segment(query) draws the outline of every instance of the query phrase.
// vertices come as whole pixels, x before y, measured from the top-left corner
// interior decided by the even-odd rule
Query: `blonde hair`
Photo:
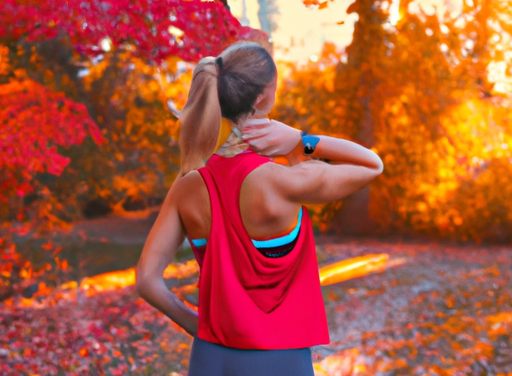
[[[219,133],[222,116],[236,123],[243,118],[252,113],[255,101],[269,83],[276,77],[276,66],[271,56],[265,48],[255,43],[249,42],[242,42],[229,47],[218,58],[210,57],[203,58],[198,64],[194,71],[192,82],[187,102],[180,116],[180,128],[179,143],[181,151],[181,165],[180,176],[184,175],[190,171],[204,166],[204,161],[214,153]]]
[[[188,98],[180,117],[180,131],[179,138],[181,165],[180,174],[181,177],[190,171],[204,166],[204,160],[208,158],[213,154],[216,143],[221,122],[221,111],[217,91],[217,69],[214,57],[209,57],[201,60],[194,71],[192,82]]]

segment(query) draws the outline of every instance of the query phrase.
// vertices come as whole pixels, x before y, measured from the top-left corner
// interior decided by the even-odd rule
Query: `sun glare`
[[[103,51],[107,52],[111,50],[111,42],[109,38],[105,38],[101,40],[100,44]]]
[[[488,78],[490,82],[494,83],[494,91],[501,94],[506,94],[512,92],[512,78],[508,77],[506,73],[508,67],[507,62],[503,61],[497,62],[491,62],[488,66]]]
[[[389,8],[389,20],[392,25],[395,26],[402,17],[399,10],[400,8],[400,2],[399,0],[395,0],[394,2],[393,0]]]

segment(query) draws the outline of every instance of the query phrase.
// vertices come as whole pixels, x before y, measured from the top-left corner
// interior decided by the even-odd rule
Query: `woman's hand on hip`
[[[258,154],[270,157],[288,155],[301,141],[300,131],[276,120],[269,120],[268,122],[256,125],[249,125],[243,128],[242,135],[243,139],[248,143],[249,147],[258,153]]]

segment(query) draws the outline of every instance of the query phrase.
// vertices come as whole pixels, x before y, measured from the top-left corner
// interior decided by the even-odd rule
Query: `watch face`
[[[304,153],[305,155],[309,155],[313,153],[315,149],[311,144],[307,143],[304,147]]]
[[[303,131],[301,135],[302,137],[302,141],[304,149],[304,155],[310,155],[314,152],[317,145],[320,139],[318,136],[308,135],[308,134],[304,132]]]

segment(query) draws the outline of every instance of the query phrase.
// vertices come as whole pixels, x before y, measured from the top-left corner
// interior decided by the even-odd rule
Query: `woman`
[[[321,203],[340,199],[363,187],[382,172],[382,162],[374,152],[351,142],[333,137],[308,135],[279,122],[265,119],[275,102],[277,73],[275,64],[266,50],[255,43],[241,43],[229,48],[216,58],[205,58],[196,66],[188,100],[180,119],[181,173],[171,188],[147,240],[137,267],[137,291],[146,300],[178,324],[194,338],[191,354],[189,376],[203,375],[220,376],[224,375],[311,376],[313,371],[309,347],[330,342],[320,286],[311,224],[303,203]],[[199,313],[188,307],[166,288],[162,275],[186,237],[191,241],[192,249],[201,268],[199,286]],[[267,157],[288,156],[290,166],[275,164]]]

